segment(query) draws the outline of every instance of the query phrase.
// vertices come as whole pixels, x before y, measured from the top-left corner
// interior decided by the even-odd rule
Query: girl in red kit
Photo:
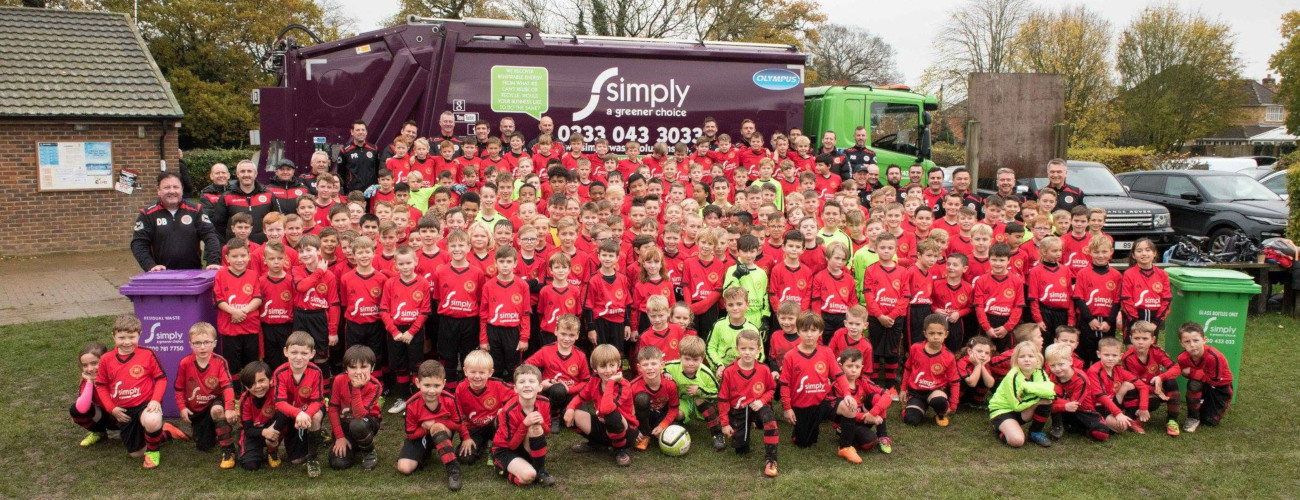
[[[634,311],[632,315],[632,341],[635,342],[640,331],[651,324],[647,312],[647,300],[651,297],[657,295],[665,297],[668,301],[670,308],[675,302],[675,298],[670,280],[665,277],[663,271],[664,267],[663,254],[657,247],[647,246],[642,252],[642,258],[640,262],[640,268],[632,287],[632,301],[631,306]]]
[[[1125,331],[1125,344],[1129,343],[1129,330],[1134,322],[1141,320],[1149,321],[1157,325],[1157,332],[1161,328],[1168,313],[1172,296],[1167,273],[1154,265],[1156,253],[1155,243],[1147,237],[1135,241],[1129,260],[1131,265],[1123,274],[1120,289],[1120,297],[1125,325],[1129,326]]]
[[[105,438],[108,430],[118,430],[117,421],[104,408],[104,404],[97,396],[94,385],[100,360],[108,348],[98,342],[89,342],[81,349],[78,359],[81,378],[77,397],[70,411],[73,421],[89,432],[79,445],[86,448]]]

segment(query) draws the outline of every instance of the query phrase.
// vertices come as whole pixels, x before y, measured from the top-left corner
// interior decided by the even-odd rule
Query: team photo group
[[[148,468],[160,467],[162,447],[197,446],[224,469],[279,468],[287,461],[318,477],[324,461],[331,469],[393,467],[406,476],[441,462],[450,490],[461,488],[461,467],[487,461],[512,485],[555,485],[547,461],[607,461],[626,467],[649,448],[671,455],[712,452],[748,453],[762,439],[753,467],[768,477],[778,477],[778,453],[808,453],[823,432],[838,445],[832,460],[857,464],[911,445],[891,439],[890,426],[935,426],[988,436],[989,445],[1049,447],[1059,440],[1155,439],[1120,434],[1178,435],[1218,427],[1233,398],[1233,374],[1198,323],[1164,324],[1173,297],[1154,242],[1138,238],[1119,260],[1103,209],[1087,207],[1061,159],[1046,164],[1047,186],[1034,192],[1018,191],[1013,170],[996,169],[996,191],[978,194],[968,170],[878,163],[864,127],[853,131],[853,147],[838,148],[834,131],[810,138],[799,130],[756,130],[755,122],[723,123],[705,118],[694,141],[619,144],[558,129],[547,116],[535,132],[519,131],[511,118],[473,123],[474,135],[460,136],[450,110],[430,132],[409,121],[397,137],[373,137],[360,119],[338,152],[279,160],[264,183],[254,161],[210,165],[208,186],[188,201],[175,172],[157,176],[158,202],[140,211],[130,249],[144,271],[212,268],[215,323],[197,322],[187,331],[191,353],[168,375],[155,352],[141,345],[141,321],[127,314],[79,353],[82,382],[70,412],[90,447],[112,435]],[[986,425],[949,425],[955,412],[980,414]],[[380,433],[406,433],[398,449],[375,446]],[[550,447],[561,432],[583,437],[566,451]],[[174,398],[181,418],[163,419],[163,398]],[[1172,335],[1185,351],[1172,358],[1160,346]]]

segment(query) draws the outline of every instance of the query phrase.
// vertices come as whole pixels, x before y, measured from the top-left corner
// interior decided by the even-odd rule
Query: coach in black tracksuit
[[[214,227],[198,207],[183,201],[181,180],[174,172],[164,172],[158,176],[158,202],[141,210],[134,225],[133,236],[130,245],[133,255],[144,271],[200,269],[205,259],[209,268],[219,268],[221,260],[221,245]],[[202,243],[203,260],[200,259],[200,243]]]
[[[344,196],[352,191],[364,191],[372,185],[377,184],[379,166],[379,150],[373,145],[366,142],[367,134],[366,125],[359,120],[353,124],[351,134],[351,141],[340,150],[337,168],[341,183],[341,192]]]
[[[277,210],[274,195],[256,180],[256,170],[252,161],[243,161],[236,168],[237,183],[221,195],[214,211],[213,222],[214,226],[223,228],[222,236],[223,242],[234,235],[228,224],[230,217],[238,213],[245,212],[250,214],[253,228],[249,240],[259,244],[267,242],[263,230],[263,218],[269,213]]]

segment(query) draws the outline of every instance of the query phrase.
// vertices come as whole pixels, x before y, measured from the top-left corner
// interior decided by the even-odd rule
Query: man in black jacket
[[[130,246],[133,254],[142,269],[148,271],[191,269],[200,269],[203,262],[200,258],[200,242],[202,245],[202,255],[209,269],[219,269],[221,260],[221,245],[216,232],[207,215],[200,212],[199,207],[184,202],[182,196],[183,189],[180,177],[172,172],[164,172],[158,175],[157,188],[158,202],[141,210],[134,225],[133,236]]]
[[[256,181],[256,168],[252,160],[243,160],[236,167],[237,183],[221,196],[212,221],[216,227],[226,228],[222,234],[223,242],[233,235],[227,224],[231,216],[237,213],[248,212],[252,218],[253,230],[249,240],[258,243],[265,243],[266,239],[263,233],[262,221],[266,214],[277,210],[274,196],[262,185]]]
[[[276,211],[286,214],[295,214],[299,196],[310,195],[310,190],[296,175],[296,165],[290,159],[282,159],[277,165],[274,177],[266,186],[267,190],[274,196]]]
[[[379,168],[379,153],[376,147],[366,142],[367,134],[367,127],[364,121],[356,120],[353,124],[351,130],[351,142],[341,149],[337,168],[337,172],[340,178],[344,193],[355,191],[364,191],[372,185],[377,184],[377,175]]]
[[[228,167],[222,163],[215,163],[210,167],[209,176],[210,184],[204,187],[199,193],[198,199],[200,208],[203,214],[207,215],[210,219],[214,217],[217,203],[219,203],[221,195],[225,193],[229,188],[230,180],[230,173]],[[224,227],[217,226],[218,233],[224,234]]]

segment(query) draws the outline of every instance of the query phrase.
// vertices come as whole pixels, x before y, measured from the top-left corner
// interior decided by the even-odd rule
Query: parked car
[[[1278,158],[1273,156],[1244,156],[1239,158],[1251,159],[1255,161],[1258,166],[1263,167],[1270,167],[1274,165],[1278,160]]]
[[[1133,242],[1142,237],[1149,237],[1159,246],[1171,244],[1175,233],[1170,224],[1170,211],[1161,205],[1131,197],[1108,168],[1099,162],[1067,161],[1067,182],[1083,191],[1084,195],[1083,203],[1087,206],[1102,208],[1108,211],[1104,231],[1115,239],[1116,251],[1125,252],[1131,249]],[[1048,185],[1048,180],[1044,177],[1017,179],[1017,192],[1024,194],[1033,193]],[[981,178],[978,183],[980,194],[986,196],[995,192],[994,178]]]
[[[1236,172],[1248,169],[1256,168],[1260,166],[1254,158],[1230,158],[1202,156],[1189,158],[1186,161],[1191,165],[1191,169],[1196,170],[1224,171],[1229,172]]]
[[[1169,209],[1173,228],[1180,234],[1209,236],[1211,252],[1221,252],[1233,232],[1239,229],[1258,241],[1268,238],[1283,236],[1287,224],[1288,210],[1286,202],[1255,179],[1238,173],[1208,170],[1183,170],[1179,171],[1146,171],[1120,174],[1118,178],[1132,196],[1159,204]]]
[[[1287,170],[1276,170],[1256,179],[1264,186],[1284,200],[1289,200],[1289,192],[1287,186]]]

